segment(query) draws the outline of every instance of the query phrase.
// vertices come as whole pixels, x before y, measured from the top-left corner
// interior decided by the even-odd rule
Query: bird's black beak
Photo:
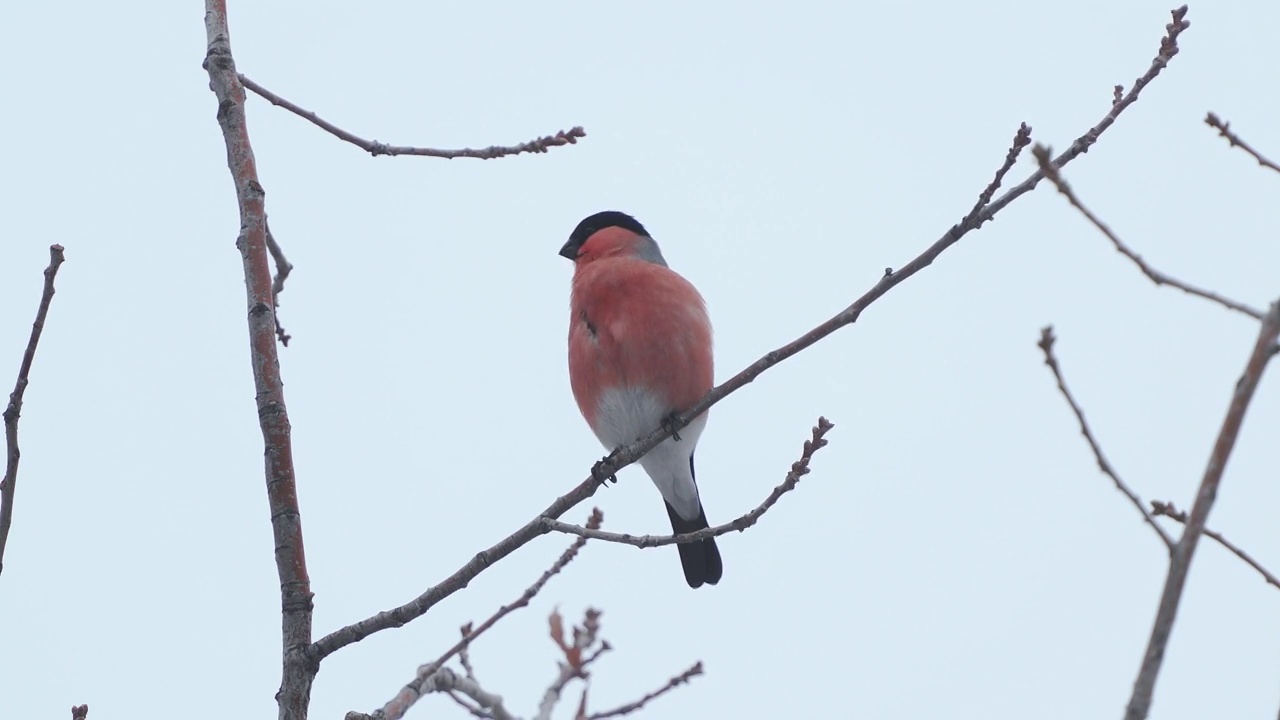
[[[580,247],[580,244],[571,239],[561,248],[558,254],[563,257],[572,261],[576,261]]]

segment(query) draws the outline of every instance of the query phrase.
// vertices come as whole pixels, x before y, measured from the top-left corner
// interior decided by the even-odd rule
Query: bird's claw
[[[662,429],[671,433],[672,439],[676,442],[681,442],[681,437],[676,426],[676,420],[678,416],[677,412],[673,411],[664,417],[662,421]]]
[[[617,478],[615,473],[610,473],[606,475],[604,469],[606,465],[612,465],[618,454],[619,450],[615,450],[603,459],[595,463],[591,471],[592,477],[602,486],[607,486],[606,483],[611,481],[616,484]]]

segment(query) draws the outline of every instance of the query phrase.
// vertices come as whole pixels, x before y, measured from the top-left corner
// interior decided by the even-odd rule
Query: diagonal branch
[[[1171,11],[1172,22],[1166,25],[1166,34],[1161,38],[1160,48],[1147,71],[1135,81],[1131,89],[1122,95],[1123,86],[1114,86],[1111,109],[1098,124],[1079,137],[1061,154],[1053,159],[1053,165],[1059,169],[1080,155],[1086,153],[1118,118],[1120,114],[1137,100],[1142,90],[1154,80],[1180,50],[1177,43],[1179,35],[1190,27],[1190,23],[1185,19],[1189,8],[1183,5]],[[989,205],[979,220],[988,220],[1016,198],[1034,188],[1045,176],[1042,171],[1037,171],[1020,184]]]
[[[1235,385],[1229,407],[1211,454],[1182,536],[1173,553],[1153,628],[1140,670],[1125,715],[1125,720],[1145,720],[1148,715],[1155,685],[1171,633],[1193,555],[1200,536],[1203,532],[1227,463],[1233,449],[1247,410],[1269,360],[1275,353],[1274,347],[1280,334],[1280,300],[1272,304],[1261,325],[1258,336],[1243,373]]]
[[[1244,141],[1236,134],[1229,129],[1229,123],[1223,121],[1210,111],[1203,122],[1219,131],[1219,135],[1227,140],[1232,147],[1239,147],[1253,157],[1261,166],[1280,172],[1280,166],[1266,158]]]
[[[970,232],[979,228],[1015,200],[1034,189],[1044,175],[1038,171],[1023,182],[1005,192],[971,220],[958,222],[915,258],[895,272],[890,269],[866,292],[845,309],[790,343],[768,353],[710,392],[689,409],[633,443],[622,447],[597,464],[589,476],[516,531],[475,556],[447,578],[407,603],[364,619],[335,631],[315,642],[307,651],[313,662],[318,662],[336,650],[377,632],[404,625],[429,611],[434,605],[463,587],[488,567],[548,530],[543,519],[557,519],[570,509],[591,497],[599,488],[597,477],[608,477],[634,462],[665,439],[729,395],[755,380],[759,375],[844,327],[855,323],[865,310],[895,287],[929,266],[943,253]],[[1167,26],[1160,52],[1147,72],[1121,102],[1113,104],[1105,117],[1053,162],[1060,168],[1083,153],[1113,124],[1121,112],[1135,101],[1140,90],[1152,80],[1177,52],[1176,37],[1188,27],[1185,6],[1174,11],[1174,23]]]
[[[1131,249],[1100,219],[1085,206],[1049,159],[1050,149],[1038,144],[1032,151],[1039,163],[1042,170],[1062,195],[1111,241],[1116,250],[1128,258],[1150,279],[1157,285],[1169,285],[1192,295],[1215,302],[1229,309],[1260,319],[1264,316],[1261,311],[1210,291],[1193,286],[1152,268],[1143,258]]]
[[[492,146],[477,150],[468,148],[447,150],[407,146],[393,146],[359,137],[319,117],[315,112],[306,110],[272,92],[242,74],[238,77],[243,86],[277,106],[281,107],[303,118],[340,139],[357,146],[374,156],[386,155],[390,156],[403,155],[435,157],[448,159],[463,158],[493,159],[527,153],[546,153],[550,148],[577,143],[577,140],[586,136],[585,130],[580,126],[512,146]]]
[[[479,626],[464,633],[461,640],[435,660],[418,668],[415,679],[402,688],[376,715],[385,720],[398,720],[429,690],[431,677],[441,669],[448,660],[468,647],[470,643],[496,624],[501,619],[515,610],[526,607],[551,578],[555,576],[574,559],[587,542],[587,538],[578,538],[548,569],[513,602],[500,608]],[[595,507],[586,525],[591,528],[599,528],[603,520],[602,511]],[[472,677],[472,672],[468,671],[468,677]]]
[[[594,713],[588,716],[586,720],[603,720],[607,718],[624,716],[641,709],[649,702],[673,690],[683,684],[691,682],[692,678],[703,674],[703,668],[701,660],[679,675],[673,677],[662,687],[649,693],[635,701],[610,710]]]
[[[1117,489],[1123,493],[1141,514],[1146,522],[1159,535],[1171,557],[1175,550],[1175,543],[1147,510],[1138,495],[1121,480],[1105,457],[1085,418],[1082,410],[1068,389],[1053,351],[1053,345],[1057,341],[1051,325],[1041,330],[1041,338],[1038,345],[1044,353],[1045,363],[1053,373],[1059,390],[1068,403],[1077,419],[1082,434],[1092,450],[1100,470],[1111,478]]]
[[[23,354],[15,386],[3,415],[6,443],[6,462],[4,475],[0,483],[0,572],[3,572],[3,557],[12,520],[20,455],[17,431],[25,390],[29,383],[29,375],[37,347],[55,290],[54,283],[58,270],[65,259],[63,246],[55,244],[50,246],[50,264],[44,271],[44,288],[26,348]]]
[[[824,417],[820,417],[816,426],[812,428],[812,439],[805,441],[801,458],[793,463],[783,482],[774,489],[759,506],[729,522],[718,526],[678,535],[642,536],[601,531],[591,526],[583,527],[547,518],[542,519],[544,526],[553,531],[575,535],[584,540],[588,538],[645,548],[699,541],[736,531],[743,531],[750,527],[784,495],[794,489],[802,476],[810,472],[809,464],[815,452],[829,443],[823,436],[835,426]]]
[[[1221,533],[1205,528],[1203,534],[1213,539],[1258,572],[1268,584],[1280,588],[1280,581],[1265,568],[1242,549],[1235,545],[1224,537]],[[1176,508],[1172,502],[1150,501],[1154,515],[1168,517],[1185,525],[1187,521],[1187,513]]]
[[[244,111],[245,94],[239,82],[231,52],[225,0],[205,0],[205,19],[208,47],[204,66],[218,102],[217,118],[221,128],[240,213],[240,234],[235,244],[241,253],[247,298],[247,323],[258,418],[264,442],[266,480],[282,606],[283,674],[277,698],[280,720],[305,720],[316,668],[302,652],[311,642],[313,601],[306,564],[291,441],[291,431],[283,390],[276,339],[275,295],[268,248],[264,191],[257,174]]]

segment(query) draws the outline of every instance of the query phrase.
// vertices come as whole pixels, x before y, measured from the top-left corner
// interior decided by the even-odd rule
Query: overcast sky
[[[570,264],[556,253],[580,218],[606,208],[635,214],[707,300],[716,329],[718,381],[826,319],[938,238],[972,206],[1024,120],[1037,141],[1063,148],[1108,112],[1113,87],[1145,72],[1169,18],[1170,1],[839,3],[723,2],[500,7],[399,1],[229,3],[233,50],[241,72],[350,131],[386,142],[443,147],[506,145],[582,124],[589,135],[576,146],[496,161],[375,158],[252,96],[247,115],[273,229],[294,265],[280,313],[294,341],[281,352],[319,635],[414,598],[577,484],[604,452],[579,416],[568,386],[565,352]],[[595,666],[590,709],[631,701],[700,659],[707,675],[655,703],[644,717],[1119,718],[1142,657],[1166,569],[1164,547],[1097,467],[1035,346],[1042,325],[1056,326],[1061,365],[1115,467],[1141,496],[1189,506],[1258,323],[1149,281],[1046,184],[872,306],[856,324],[769,372],[715,408],[697,452],[707,517],[721,523],[754,507],[783,477],[820,414],[837,424],[799,487],[745,534],[723,537],[724,581],[694,592],[684,584],[675,550],[593,544],[531,604],[477,642],[472,656],[481,681],[526,716],[557,671],[545,616],[598,607],[613,651]],[[7,70],[0,197],[0,385],[7,394],[29,331],[51,242],[65,244],[67,259],[26,396],[16,514],[0,580],[0,718],[53,718],[86,701],[94,718],[273,717],[279,677],[279,601],[248,352],[235,197],[207,78],[201,2],[9,3],[0,14],[0,61]],[[1257,148],[1280,157],[1280,4],[1267,0],[1193,3],[1180,54],[1096,146],[1064,171],[1082,198],[1157,268],[1261,308],[1280,295],[1280,181],[1201,122],[1212,109]],[[1153,705],[1160,720],[1274,717],[1280,704],[1280,592],[1207,540],[1200,546]],[[548,535],[523,548],[408,627],[381,633],[326,660],[315,683],[311,718],[375,709],[456,638],[458,626],[515,599],[571,541]],[[1252,406],[1209,524],[1280,572],[1276,440],[1280,429],[1280,367],[1272,367]],[[654,487],[636,467],[565,519],[581,522],[599,504],[612,531],[665,534],[669,523]],[[446,697],[427,697],[409,717],[464,717]],[[1032,170],[1029,156],[1009,176],[1018,182]]]

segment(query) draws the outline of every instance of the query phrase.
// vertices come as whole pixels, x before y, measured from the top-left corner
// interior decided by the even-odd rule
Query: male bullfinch
[[[559,253],[574,262],[568,353],[570,380],[577,405],[596,436],[611,451],[657,429],[671,415],[688,409],[713,387],[712,330],[703,298],[689,282],[668,267],[656,242],[636,219],[621,212],[606,210],[580,221]],[[695,479],[693,452],[708,419],[705,413],[638,460],[662,494],[674,533],[683,534],[708,527]],[[722,577],[722,561],[714,539],[677,545],[685,577],[691,588],[717,583]]]

